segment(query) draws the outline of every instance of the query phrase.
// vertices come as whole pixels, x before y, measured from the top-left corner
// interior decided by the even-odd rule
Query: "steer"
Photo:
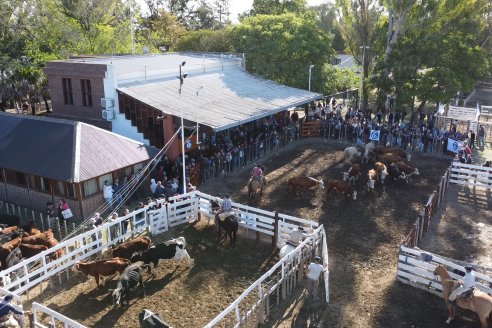
[[[128,259],[132,257],[133,253],[138,252],[144,251],[149,249],[151,244],[151,239],[146,236],[141,236],[127,242],[121,244],[117,247],[109,251],[113,257],[118,257]]]
[[[318,180],[311,177],[301,176],[299,177],[294,177],[289,179],[288,181],[288,185],[287,192],[289,192],[291,187],[294,187],[294,189],[301,188],[305,190],[309,189],[315,186],[319,186],[320,189],[324,189],[324,184],[322,180]]]
[[[40,245],[22,244],[22,242],[19,246],[23,258],[29,258],[34,256],[48,249],[48,247],[44,245]]]
[[[152,263],[153,267],[157,267],[159,260],[162,259],[166,260],[173,259],[178,260],[185,259],[189,259],[190,257],[186,250],[186,241],[184,237],[180,237],[159,244],[148,249],[141,254],[135,253],[131,258],[131,262],[134,263],[138,261],[142,261],[146,265],[148,265],[148,272],[151,273],[151,268],[150,263]]]
[[[375,165],[374,169],[376,170],[378,177],[382,184],[383,182],[384,184],[385,179],[388,174],[386,165],[380,162],[376,162]]]
[[[375,184],[375,182],[377,178],[377,174],[376,170],[372,169],[370,170],[369,170],[367,175],[368,179],[367,186],[369,191],[370,190],[374,190]]]
[[[123,296],[126,300],[128,306],[129,302],[131,289],[140,285],[143,291],[143,296],[146,297],[142,276],[142,271],[140,266],[136,264],[132,264],[125,269],[121,275],[115,290],[112,290],[113,301],[113,305],[120,305]]]
[[[408,179],[405,173],[405,172],[400,171],[398,167],[395,163],[391,163],[389,166],[388,171],[389,175],[393,181],[394,182],[395,182],[399,179],[401,179],[408,183]]]
[[[14,249],[18,247],[21,242],[22,237],[18,237],[0,246],[0,262],[1,265],[5,270],[6,266],[6,260],[9,255]]]
[[[409,161],[411,160],[411,154],[408,153],[401,149],[392,147],[384,146],[380,146],[382,147],[376,147],[373,151],[374,153],[379,155],[386,154],[392,154],[398,156],[402,158],[406,158],[408,162]]]
[[[155,313],[147,309],[143,309],[139,314],[139,319],[140,327],[143,328],[172,328],[168,323],[163,320],[161,316],[157,313]]]
[[[392,154],[384,154],[382,155],[378,155],[377,157],[379,162],[381,162],[387,166],[388,166],[392,163],[401,162],[402,160],[403,159],[399,156]]]
[[[38,235],[34,235],[26,237],[22,239],[22,244],[39,245],[43,245],[49,248],[51,248],[57,245],[58,245],[58,241],[54,238],[53,232],[49,228],[48,230]],[[50,257],[51,259],[55,259],[60,257],[62,254],[62,250],[58,248]]]
[[[348,184],[340,180],[339,180],[333,179],[335,180],[329,180],[326,182],[327,188],[326,193],[328,194],[332,191],[337,191],[341,193],[346,195],[347,197],[351,197],[355,200],[356,200],[357,192]]]
[[[359,164],[353,164],[347,172],[343,172],[343,181],[347,181],[355,185],[355,184],[358,179],[358,177],[361,173],[361,169]]]
[[[417,168],[409,166],[409,165],[403,162],[398,162],[396,163],[395,163],[400,171],[404,172],[406,175],[408,177],[412,175],[419,175],[419,171]]]
[[[84,273],[84,274],[94,276],[96,281],[97,287],[100,287],[99,280],[99,276],[108,276],[116,273],[117,272],[121,273],[131,264],[128,259],[116,258],[111,259],[106,259],[98,260],[90,262],[78,262],[76,265],[76,269]]]

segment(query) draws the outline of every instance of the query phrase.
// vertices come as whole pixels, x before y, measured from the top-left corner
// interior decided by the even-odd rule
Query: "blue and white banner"
[[[370,138],[369,138],[370,140],[379,141],[380,135],[380,131],[378,130],[371,130],[370,134]]]
[[[462,146],[462,142],[461,141],[457,141],[453,139],[449,138],[448,139],[447,150],[456,153],[458,153]]]

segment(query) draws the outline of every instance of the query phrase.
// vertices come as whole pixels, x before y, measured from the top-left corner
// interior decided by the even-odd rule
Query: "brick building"
[[[79,58],[48,63],[44,71],[48,77],[52,100],[53,116],[90,123],[145,144],[161,148],[169,141],[181,125],[181,115],[185,126],[192,127],[199,123],[201,133],[211,134],[245,123],[257,120],[321,98],[321,94],[285,86],[245,72],[243,55],[192,54],[188,53],[170,53],[161,55]],[[166,154],[169,158],[174,159],[180,152],[181,139],[176,139]],[[196,133],[192,138],[191,150],[197,146]]]
[[[90,215],[103,204],[102,187],[105,180],[112,181],[117,178],[123,181],[124,176],[128,176],[142,168],[157,155],[158,149],[144,145],[135,141],[85,123],[54,118],[38,117],[0,113],[0,148],[2,155],[0,159],[0,200],[10,202],[33,209],[43,211],[48,201],[56,202],[61,198],[66,199],[75,217],[84,218]]]

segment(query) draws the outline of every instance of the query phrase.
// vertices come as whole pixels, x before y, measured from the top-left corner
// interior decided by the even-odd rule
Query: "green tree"
[[[184,36],[180,38],[176,45],[176,51],[183,51],[206,52],[233,52],[234,50],[231,41],[230,35],[226,29],[222,29],[218,30],[208,30],[188,31]]]
[[[334,94],[345,91],[350,90],[357,89],[359,85],[360,81],[360,77],[352,70],[348,68],[343,68],[327,64],[323,66],[322,76],[323,78],[322,93],[326,95]]]
[[[318,28],[312,16],[301,16],[291,13],[279,15],[258,15],[244,19],[240,24],[229,27],[235,51],[246,53],[246,64],[247,70],[286,85],[307,89],[308,85],[308,66],[313,65],[318,68],[312,71],[312,81],[319,80],[320,68],[331,59],[334,54],[331,44],[332,40],[330,36]],[[312,90],[320,91],[321,85],[312,84]]]
[[[343,39],[342,33],[340,29],[339,24],[337,17],[337,13],[335,5],[330,3],[325,3],[311,8],[316,14],[318,25],[325,33],[333,34],[333,48],[338,51],[342,51],[346,49],[345,43]]]

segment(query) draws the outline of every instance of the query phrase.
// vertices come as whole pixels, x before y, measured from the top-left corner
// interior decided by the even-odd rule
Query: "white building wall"
[[[142,143],[149,146],[149,141],[144,138],[143,134],[138,132],[137,127],[131,125],[131,121],[126,119],[124,113],[120,113],[119,109],[118,96],[116,89],[117,87],[117,79],[114,65],[108,63],[107,67],[106,76],[104,79],[104,86],[105,98],[113,99],[113,107],[107,109],[113,109],[115,116],[112,122],[112,132],[113,132],[126,137]]]

